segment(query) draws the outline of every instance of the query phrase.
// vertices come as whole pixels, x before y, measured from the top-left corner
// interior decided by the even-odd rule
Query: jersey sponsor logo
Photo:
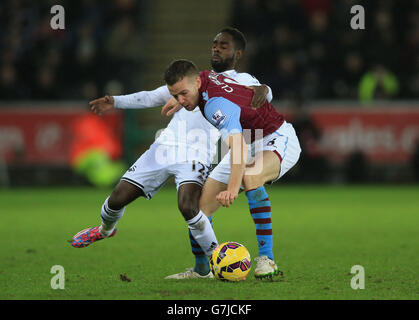
[[[216,111],[212,116],[213,121],[214,121],[216,126],[219,126],[223,124],[226,118],[226,116],[222,113],[220,109]]]

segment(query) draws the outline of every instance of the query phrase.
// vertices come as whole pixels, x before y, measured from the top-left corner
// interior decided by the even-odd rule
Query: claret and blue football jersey
[[[284,116],[276,111],[274,107],[266,100],[264,105],[257,109],[251,108],[251,101],[254,95],[253,91],[222,74],[207,70],[200,72],[201,86],[199,90],[200,96],[199,106],[205,118],[221,132],[224,140],[228,135],[246,130],[251,130],[251,143],[255,140],[256,135],[255,130],[263,129],[263,137],[276,131],[284,122]]]

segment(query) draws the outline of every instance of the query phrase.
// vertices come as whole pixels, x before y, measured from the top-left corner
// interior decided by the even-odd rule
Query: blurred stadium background
[[[74,158],[78,151],[96,141],[100,132],[112,158],[122,162],[126,169],[152,143],[158,129],[164,128],[170,119],[161,117],[159,108],[137,111],[115,111],[102,118],[94,116],[86,127],[80,124],[89,117],[88,101],[106,94],[115,95],[154,89],[162,84],[162,73],[170,61],[176,58],[185,58],[195,61],[201,69],[209,68],[210,45],[218,30],[225,26],[237,26],[247,37],[248,45],[239,70],[250,73],[272,88],[275,106],[288,117],[297,129],[303,151],[299,164],[286,176],[286,181],[297,183],[412,183],[419,181],[419,1],[362,0],[217,0],[207,1],[185,0],[117,0],[43,1],[5,0],[0,5],[0,187],[24,186],[87,185],[93,182],[73,169]],[[350,25],[350,8],[357,3],[365,8],[365,30],[351,30]],[[51,7],[57,3],[65,7],[65,30],[51,30]]]

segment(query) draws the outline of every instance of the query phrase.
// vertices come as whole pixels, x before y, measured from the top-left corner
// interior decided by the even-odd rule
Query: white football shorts
[[[248,156],[247,163],[251,163],[252,160],[255,154],[264,151],[272,151],[277,154],[281,161],[281,166],[279,174],[277,178],[270,182],[271,184],[279,179],[296,164],[299,158],[301,151],[300,145],[295,131],[292,125],[284,120],[284,123],[274,132],[264,137],[261,140],[255,141],[248,147]],[[208,177],[227,185],[230,177],[230,149],[216,167],[210,173]]]
[[[147,199],[151,199],[164,185],[171,177],[174,177],[177,189],[182,185],[188,183],[194,183],[202,186],[208,176],[210,169],[209,164],[204,164],[200,161],[196,160],[180,161],[170,161],[162,156],[162,150],[165,150],[165,153],[175,152],[176,146],[163,146],[157,143],[153,143],[147,151],[141,155],[139,159],[128,169],[121,179],[130,183],[142,189]]]

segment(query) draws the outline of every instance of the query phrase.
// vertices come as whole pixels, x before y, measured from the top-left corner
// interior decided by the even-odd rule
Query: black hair
[[[236,50],[240,50],[244,51],[246,47],[247,42],[245,37],[243,33],[236,28],[232,27],[226,27],[219,31],[219,33],[223,33],[222,32],[230,34],[232,36],[233,40]]]
[[[185,76],[196,75],[198,76],[199,74],[198,68],[196,66],[193,62],[185,59],[179,59],[181,60],[176,60],[172,62],[171,63],[166,70],[164,74],[164,81],[165,81],[167,85],[173,85],[179,81],[181,81]]]

